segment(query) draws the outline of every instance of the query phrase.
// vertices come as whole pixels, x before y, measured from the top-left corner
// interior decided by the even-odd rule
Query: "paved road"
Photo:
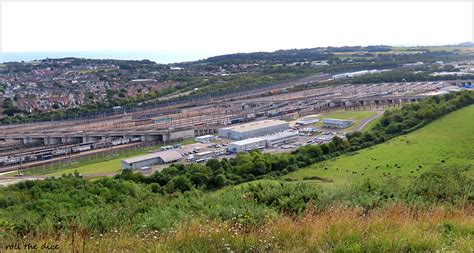
[[[378,113],[370,117],[366,118],[364,118],[354,130],[355,131],[361,131],[367,124],[380,117],[383,115],[383,112],[378,112]]]

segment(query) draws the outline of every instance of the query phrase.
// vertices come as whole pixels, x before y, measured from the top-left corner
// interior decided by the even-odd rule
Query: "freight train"
[[[236,124],[243,123],[251,121],[254,121],[256,119],[256,115],[254,114],[249,114],[245,116],[231,118],[226,121],[226,125]]]
[[[0,157],[0,166],[7,166],[22,163],[30,162],[40,160],[47,160],[51,159],[55,157],[63,156],[95,149],[109,147],[114,146],[141,141],[141,137],[133,137],[129,138],[125,138],[110,140],[95,142],[89,142],[77,144],[68,145],[52,149],[50,148],[27,153],[5,156]]]

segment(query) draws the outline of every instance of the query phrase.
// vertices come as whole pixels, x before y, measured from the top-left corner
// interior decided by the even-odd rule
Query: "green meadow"
[[[354,111],[348,110],[339,110],[322,115],[319,117],[322,121],[322,118],[332,118],[349,120],[353,120],[354,124],[351,126],[347,128],[343,129],[343,131],[347,131],[348,132],[354,130],[360,123],[363,119],[370,117],[378,113],[376,111],[364,110],[359,111],[355,110]],[[319,122],[314,124],[314,126],[318,126],[321,127],[323,122]]]
[[[289,174],[285,178],[300,180],[307,179],[316,176],[331,180],[334,182],[325,184],[341,184],[368,178],[376,179],[391,176],[399,177],[403,181],[416,177],[422,173],[437,167],[443,167],[456,166],[468,169],[474,167],[474,105],[467,107],[451,113],[412,133],[395,138],[389,141],[370,148],[347,154],[331,160],[322,162]]]

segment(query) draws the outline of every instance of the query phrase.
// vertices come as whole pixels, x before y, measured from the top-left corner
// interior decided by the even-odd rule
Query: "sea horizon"
[[[73,57],[76,58],[99,59],[132,60],[149,60],[161,64],[168,64],[200,60],[217,55],[219,55],[207,52],[185,52],[163,51],[45,51],[39,52],[2,52],[0,59],[0,63],[15,62],[30,61],[48,59]]]
[[[285,48],[287,49],[259,50],[242,52],[238,51],[228,52],[221,51],[217,52],[195,51],[175,51],[165,50],[161,51],[145,50],[96,50],[74,51],[42,51],[20,52],[1,52],[0,57],[0,63],[15,62],[30,61],[48,59],[73,57],[76,58],[99,59],[130,60],[149,60],[161,64],[169,64],[187,62],[200,60],[216,56],[241,53],[264,52],[273,52],[279,50],[306,49],[304,48]],[[464,44],[469,44],[473,46],[474,42],[468,41],[468,42],[444,44],[423,45],[417,44],[379,44],[381,45],[395,47],[431,47],[458,46]],[[368,45],[344,45],[350,47],[355,46],[372,46]],[[323,47],[330,47],[328,46],[316,46],[312,48]],[[340,45],[339,45],[334,47],[345,47]],[[373,46],[378,44],[373,44]]]

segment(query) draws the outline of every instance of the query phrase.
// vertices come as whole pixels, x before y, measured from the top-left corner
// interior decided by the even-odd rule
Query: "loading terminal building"
[[[235,140],[242,140],[255,137],[271,134],[272,133],[284,131],[289,129],[289,123],[284,121],[278,120],[265,120],[229,127],[219,129],[219,137],[227,138]]]
[[[180,153],[174,150],[168,150],[166,151],[162,151],[149,154],[141,156],[134,157],[122,160],[122,169],[127,169],[134,170],[154,165],[161,164],[165,164],[174,162],[178,161],[183,157]]]
[[[335,119],[329,118],[323,118],[322,123],[323,121],[323,126],[327,128],[340,128],[338,129],[346,128],[354,124],[354,121],[350,120]]]

